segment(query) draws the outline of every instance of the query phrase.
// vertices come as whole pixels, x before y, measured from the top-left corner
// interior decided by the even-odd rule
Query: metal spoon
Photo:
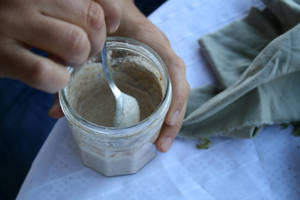
[[[113,125],[115,126],[113,127],[127,127],[134,124],[138,122],[140,118],[140,111],[139,106],[137,100],[133,97],[126,94],[120,91],[120,90],[116,85],[112,78],[108,68],[107,65],[107,57],[106,46],[106,42],[105,42],[103,50],[101,52],[102,63],[105,75],[105,77],[110,88],[115,98],[116,103],[116,107],[115,112]]]

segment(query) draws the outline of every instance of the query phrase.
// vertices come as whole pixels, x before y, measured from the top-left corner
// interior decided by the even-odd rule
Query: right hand
[[[33,87],[49,92],[53,93],[64,87],[68,83],[69,75],[63,65],[66,64],[74,66],[83,64],[91,56],[96,54],[102,49],[107,33],[112,33],[116,31],[120,23],[121,7],[121,0],[27,0],[0,0],[0,77],[7,77],[16,79],[24,82]],[[52,56],[60,60],[60,64],[49,59],[36,55],[30,51],[31,47],[46,51]]]

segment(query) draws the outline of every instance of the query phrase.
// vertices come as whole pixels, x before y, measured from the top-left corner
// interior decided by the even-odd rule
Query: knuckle
[[[83,31],[79,29],[75,28],[74,28],[70,30],[69,35],[69,40],[67,45],[68,51],[66,52],[67,54],[67,62],[77,64],[81,64],[85,62],[88,57],[90,49],[89,45],[90,46],[87,34]]]
[[[96,3],[93,1],[92,0],[89,4],[87,12],[87,23],[92,27],[98,30],[102,28],[105,24],[104,19],[104,13],[100,5]]]
[[[182,71],[185,75],[185,69],[186,67],[184,61],[171,50],[172,51],[167,52],[166,55],[166,63],[170,63],[168,64],[173,68],[175,69],[173,70],[180,71],[182,74]]]
[[[189,84],[186,80],[184,85],[186,85],[184,87],[186,88],[184,89],[186,97],[188,97],[190,93],[190,91],[191,89]]]
[[[182,121],[178,120],[180,122],[177,122],[174,126],[174,128],[177,130],[174,132],[174,136],[173,137],[175,138],[178,132],[182,125]]]
[[[177,68],[179,68],[184,69],[185,72],[185,64],[184,62],[180,57],[176,56],[175,59],[173,59],[174,66]]]
[[[185,83],[184,81],[182,88],[183,86],[181,98],[183,100],[182,105],[185,103],[189,96],[190,92],[190,87],[188,83],[187,82],[186,80]]]
[[[185,99],[189,96],[190,90],[190,86],[186,79],[186,69],[184,61],[179,57],[177,55],[173,60],[174,64],[172,65],[175,67],[179,77],[177,78],[181,80],[178,84],[179,84],[177,89],[178,92],[177,97],[181,99],[183,98]]]
[[[161,36],[162,40],[163,40],[168,44],[166,45],[170,46],[170,42],[168,38],[160,29],[156,29],[160,36]]]

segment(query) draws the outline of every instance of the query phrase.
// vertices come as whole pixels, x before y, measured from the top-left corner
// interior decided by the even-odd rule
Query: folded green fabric
[[[179,136],[193,138],[216,136],[245,137],[252,137],[258,134],[265,125],[269,125],[281,123],[286,123],[300,120],[300,5],[300,1],[296,0],[265,0],[266,8],[263,12],[253,8],[245,19],[233,23],[217,32],[203,37],[199,41],[216,77],[220,84],[217,86],[207,86],[202,88],[192,89],[188,103],[187,112]]]

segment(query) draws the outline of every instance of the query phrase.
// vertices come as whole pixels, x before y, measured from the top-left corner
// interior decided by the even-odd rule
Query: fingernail
[[[168,137],[166,138],[164,138],[163,142],[162,140],[162,144],[161,147],[164,152],[168,151],[168,149],[169,149],[171,145],[173,140],[171,139],[173,138]]]
[[[118,25],[114,25],[116,26],[111,26],[109,29],[109,33],[111,34],[117,31],[118,27]]]
[[[178,110],[174,113],[173,114],[170,119],[168,124],[171,126],[174,126],[177,122],[180,112]]]
[[[119,27],[120,24],[118,23],[113,23],[115,24],[111,24],[108,28],[108,32],[111,34],[117,31]]]

